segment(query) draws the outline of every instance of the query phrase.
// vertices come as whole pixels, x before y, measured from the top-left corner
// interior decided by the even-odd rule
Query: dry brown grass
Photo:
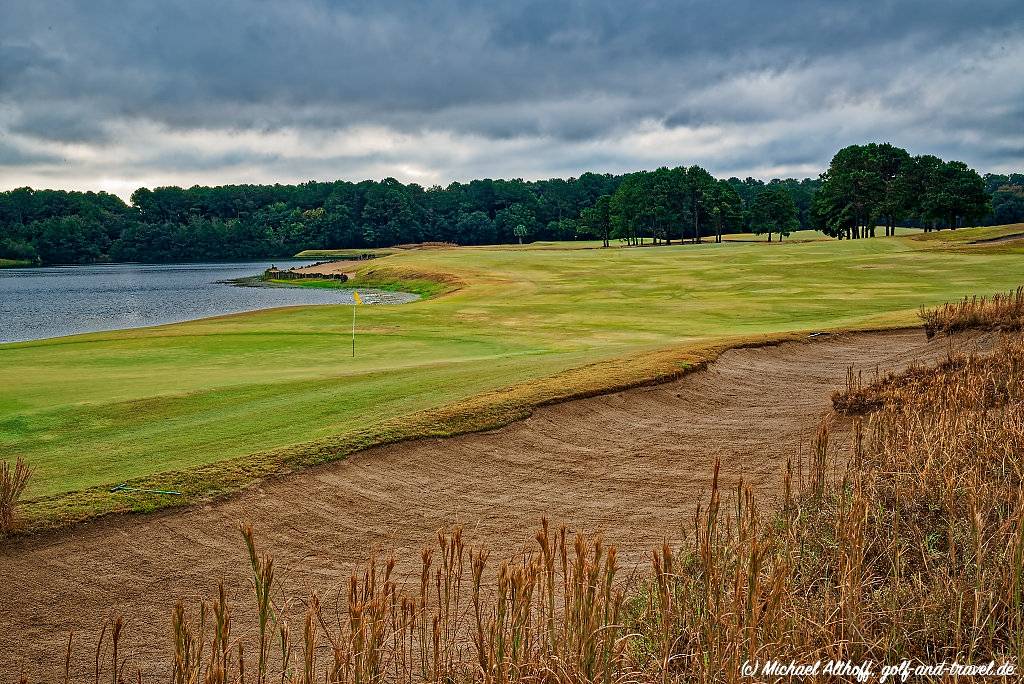
[[[717,489],[708,508],[695,520],[693,545],[668,581],[657,580],[651,603],[660,617],[647,625],[650,643],[673,649],[658,658],[684,681],[734,681],[741,661],[771,658],[783,660],[845,659],[890,662],[908,658],[916,662],[1018,660],[1024,655],[1024,503],[1020,454],[1024,453],[1024,341],[1017,337],[1003,339],[993,355],[953,357],[930,369],[916,368],[863,389],[863,398],[872,408],[866,420],[855,418],[849,463],[838,476],[824,480],[820,472],[828,458],[812,457],[806,478],[800,471],[789,474],[782,513],[761,519],[747,490],[737,492],[736,505],[722,510]],[[823,427],[816,440],[816,452],[828,451],[828,429]]]
[[[19,455],[13,467],[5,460],[0,461],[0,536],[7,534],[14,529],[16,517],[16,508],[20,498],[27,486],[31,475],[31,470],[25,461]]]
[[[950,348],[948,355],[931,366],[914,363],[900,373],[889,373],[883,376],[876,370],[871,382],[865,383],[862,372],[854,370],[852,366],[847,369],[846,389],[833,392],[832,399],[833,410],[840,414],[848,416],[864,415],[883,407],[887,401],[891,402],[899,399],[902,393],[910,387],[921,384],[942,374],[948,374],[960,371],[971,358]]]
[[[847,415],[857,415],[882,407],[883,399],[878,389],[882,381],[876,376],[874,382],[865,385],[862,371],[856,371],[851,365],[847,370],[846,383],[846,390],[833,393],[832,398],[832,405],[836,412]]]
[[[997,293],[989,297],[966,297],[959,302],[951,303],[932,309],[922,308],[919,315],[924,324],[925,332],[929,339],[939,333],[950,333],[973,328],[981,329],[1014,331],[1024,329],[1024,285],[1007,293]]]
[[[626,657],[622,588],[618,585],[615,547],[605,547],[599,538],[568,534],[564,527],[554,530],[544,521],[536,536],[535,551],[514,562],[491,563],[486,550],[467,548],[461,529],[439,533],[435,544],[422,549],[420,581],[405,587],[394,580],[395,558],[370,559],[361,572],[351,574],[339,608],[329,608],[315,593],[300,601],[283,593],[275,578],[273,558],[259,551],[250,526],[241,529],[250,557],[255,604],[255,631],[235,635],[233,614],[222,585],[217,598],[192,610],[179,601],[172,614],[173,653],[169,654],[173,684],[210,684],[283,682],[287,684],[475,681],[621,682],[631,670]],[[95,681],[119,682],[130,663],[116,654],[123,621],[116,619],[113,655],[104,645],[108,627],[104,624],[96,654]]]

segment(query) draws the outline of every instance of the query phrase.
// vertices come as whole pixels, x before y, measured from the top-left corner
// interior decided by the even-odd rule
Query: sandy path
[[[116,610],[128,616],[128,633],[143,654],[166,649],[170,608],[178,597],[195,600],[212,596],[217,579],[225,579],[231,596],[249,606],[244,550],[237,529],[241,519],[254,522],[261,544],[274,552],[281,577],[295,588],[337,586],[372,548],[397,548],[402,570],[416,570],[418,549],[442,527],[456,521],[465,525],[470,543],[484,542],[495,552],[512,552],[528,543],[541,515],[603,533],[618,545],[626,567],[643,562],[647,551],[665,537],[678,541],[699,499],[706,494],[715,458],[721,458],[723,477],[730,483],[741,477],[767,493],[777,492],[785,457],[806,443],[850,362],[867,369],[891,369],[945,352],[945,343],[926,344],[921,331],[839,336],[772,347],[729,351],[711,367],[675,382],[542,408],[530,418],[495,431],[441,440],[425,440],[368,450],[345,461],[298,473],[206,507],[133,518],[113,518],[65,532],[16,542],[2,551],[0,652],[9,655],[5,665],[40,676],[60,666],[69,628],[82,634],[79,671],[89,671],[98,622]]]

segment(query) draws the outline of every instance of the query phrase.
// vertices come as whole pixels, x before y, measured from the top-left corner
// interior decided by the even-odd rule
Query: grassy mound
[[[325,289],[335,289],[356,290],[363,288],[397,292],[405,292],[418,295],[423,299],[432,298],[458,290],[462,285],[461,281],[448,274],[386,268],[372,267],[363,269],[355,276],[346,281],[313,278],[282,280],[271,279],[267,281],[279,285]]]
[[[912,239],[925,248],[958,251],[964,254],[1018,254],[1024,252],[1024,224],[1010,224],[1008,225],[935,231],[916,235]]]

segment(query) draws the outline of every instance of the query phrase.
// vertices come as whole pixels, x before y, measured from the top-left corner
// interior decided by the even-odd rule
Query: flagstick
[[[352,312],[352,358],[356,357],[355,356],[355,341],[356,319],[356,304],[355,299],[353,299]]]

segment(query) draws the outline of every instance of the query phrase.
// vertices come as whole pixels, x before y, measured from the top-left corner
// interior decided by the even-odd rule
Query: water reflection
[[[239,287],[219,282],[258,274],[271,264],[267,262],[143,265],[129,264],[23,269],[0,269],[0,342],[21,341],[96,331],[131,328],[191,320],[218,315],[291,305],[312,304],[352,303],[351,291],[292,287],[277,288]],[[310,262],[281,262],[277,265],[295,266]],[[387,299],[392,302],[416,298],[407,296]]]

